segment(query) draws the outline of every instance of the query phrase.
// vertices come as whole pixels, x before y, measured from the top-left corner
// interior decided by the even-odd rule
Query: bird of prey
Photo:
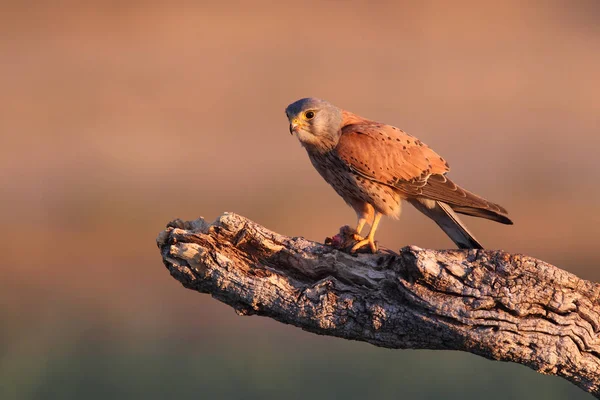
[[[484,218],[506,224],[512,224],[504,208],[458,186],[445,175],[451,169],[444,159],[418,139],[395,127],[366,119],[337,107],[323,100],[315,98],[303,98],[289,105],[285,111],[290,124],[289,128],[291,135],[295,134],[306,151],[313,165],[320,174],[357,214],[358,222],[353,238],[357,243],[352,247],[351,253],[368,245],[373,253],[377,251],[374,236],[382,215],[399,218],[401,210],[401,201],[405,200],[434,221],[459,248],[484,248],[458,218],[457,213]],[[361,237],[360,233],[366,223],[372,225],[366,238]]]

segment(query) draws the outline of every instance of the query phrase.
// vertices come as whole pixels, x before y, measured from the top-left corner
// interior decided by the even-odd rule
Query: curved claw
[[[364,238],[357,233],[355,233],[351,235],[352,240],[359,242],[364,240]]]
[[[369,245],[372,253],[376,253],[377,251],[377,247],[373,239],[371,238],[368,238],[361,240],[353,246],[350,252],[353,253],[355,252],[366,245]]]

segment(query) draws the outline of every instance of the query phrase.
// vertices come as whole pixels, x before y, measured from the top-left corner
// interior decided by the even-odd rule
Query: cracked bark
[[[368,342],[377,346],[404,349],[445,349],[465,351],[491,359],[521,363],[541,373],[563,377],[600,399],[600,285],[582,279],[540,260],[523,255],[489,250],[425,250],[411,245],[395,253],[387,250],[377,254],[350,255],[331,247],[296,237],[287,237],[273,232],[239,215],[226,213],[210,224],[203,220],[171,222],[157,239],[164,263],[172,275],[187,288],[206,293],[231,306],[241,315],[263,315],[314,333]]]

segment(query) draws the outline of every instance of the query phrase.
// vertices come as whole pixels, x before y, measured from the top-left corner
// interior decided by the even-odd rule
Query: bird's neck
[[[304,147],[309,154],[318,155],[323,155],[330,152],[334,149],[337,144],[333,139],[325,138],[321,138],[317,141],[301,141],[302,146]]]
[[[337,145],[341,134],[341,130],[336,131],[332,130],[328,132],[322,132],[318,136],[300,129],[297,134],[300,142],[309,154],[324,154],[333,150]]]

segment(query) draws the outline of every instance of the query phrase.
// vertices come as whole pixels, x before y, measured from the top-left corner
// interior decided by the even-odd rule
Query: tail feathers
[[[450,205],[453,211],[457,213],[483,218],[495,221],[501,223],[511,225],[514,223],[508,217],[492,210],[488,209],[477,208],[465,206],[460,206]]]
[[[421,190],[421,195],[426,198],[448,204],[455,212],[459,213],[488,219],[507,224],[512,224],[512,221],[506,216],[507,212],[504,208],[458,186],[445,175],[430,175],[426,184]]]
[[[449,237],[460,249],[483,249],[482,245],[469,231],[449,205],[440,201],[427,200],[421,201],[417,199],[408,200],[413,206],[433,220]]]

